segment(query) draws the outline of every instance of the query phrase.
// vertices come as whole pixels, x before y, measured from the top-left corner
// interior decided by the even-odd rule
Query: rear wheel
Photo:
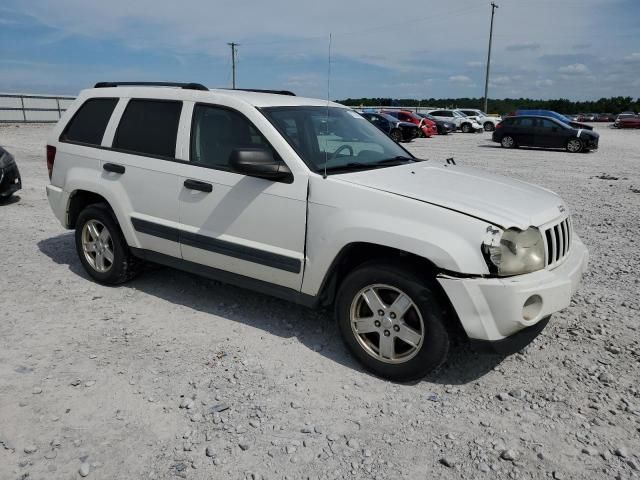
[[[87,207],[79,214],[76,224],[75,240],[77,252],[83,266],[89,275],[100,283],[111,285],[122,283],[132,278],[139,272],[140,262],[132,255],[119,227],[112,213],[107,206],[100,204],[95,204]]]
[[[502,138],[501,142],[501,146],[504,148],[514,148],[516,147],[516,143],[514,138],[508,135],[506,135]]]
[[[571,153],[578,153],[582,151],[584,147],[582,142],[581,140],[577,138],[573,138],[568,141],[566,146],[566,150]]]
[[[390,133],[390,135],[391,139],[397,143],[400,143],[402,140],[402,134],[400,130],[398,129],[393,129]]]
[[[433,281],[422,277],[407,267],[403,268],[387,263],[373,262],[364,265],[350,273],[341,285],[336,304],[336,315],[343,338],[349,349],[365,368],[380,376],[397,381],[404,381],[422,377],[442,364],[446,358],[449,347],[449,337],[444,325],[445,314],[439,303]]]
[[[472,130],[471,124],[465,123],[461,126],[461,131],[464,133],[470,133]]]
[[[495,130],[495,125],[491,122],[485,122],[483,126],[484,130],[485,131],[489,132]]]

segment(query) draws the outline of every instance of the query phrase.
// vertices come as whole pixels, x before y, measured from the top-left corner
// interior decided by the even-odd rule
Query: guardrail
[[[38,123],[57,122],[68,107],[75,98],[71,96],[60,96],[0,93],[0,123]]]

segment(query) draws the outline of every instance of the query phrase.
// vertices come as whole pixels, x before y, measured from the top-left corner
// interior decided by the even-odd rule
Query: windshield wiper
[[[403,156],[397,156],[395,157],[386,159],[375,162],[373,165],[399,164],[407,162],[416,162],[420,161],[419,159]]]

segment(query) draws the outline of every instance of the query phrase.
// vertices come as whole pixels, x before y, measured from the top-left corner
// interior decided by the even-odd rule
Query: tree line
[[[593,101],[574,101],[567,99],[558,99],[542,100],[523,98],[488,99],[488,113],[495,113],[504,114],[520,109],[540,109],[551,110],[564,114],[587,113],[608,113],[617,114],[624,111],[631,111],[638,112],[640,108],[640,98],[634,100],[632,97],[616,96],[618,97],[603,98]],[[452,108],[483,108],[483,98],[461,98],[396,99],[388,98],[350,98],[336,101],[341,104],[353,107],[384,106],[395,107],[399,106],[416,107]]]

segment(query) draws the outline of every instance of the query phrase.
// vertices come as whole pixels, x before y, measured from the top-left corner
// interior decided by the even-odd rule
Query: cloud
[[[491,83],[495,85],[506,85],[511,83],[512,79],[510,76],[502,75],[501,76],[497,76],[491,79]]]
[[[523,42],[511,44],[506,46],[505,49],[509,51],[528,51],[537,50],[541,48],[540,44],[536,42]]]
[[[554,81],[550,79],[540,79],[542,80],[538,80],[535,82],[535,86],[539,88],[542,87],[550,87],[554,85]]]
[[[624,57],[624,61],[628,63],[640,63],[640,52],[634,52],[636,53],[631,53],[631,54]]]
[[[470,83],[472,82],[471,78],[465,75],[451,75],[453,76],[449,76],[448,80],[451,82],[458,83]]]
[[[582,50],[590,48],[593,45],[590,43],[576,43],[578,44],[573,44],[572,47],[575,50]]]
[[[559,72],[566,75],[585,75],[589,73],[589,69],[585,64],[579,63],[575,63],[558,68]]]

